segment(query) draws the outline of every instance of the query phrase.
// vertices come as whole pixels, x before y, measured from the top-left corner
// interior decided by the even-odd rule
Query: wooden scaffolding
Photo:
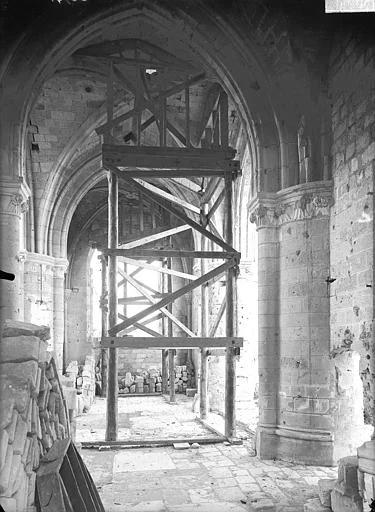
[[[183,62],[160,48],[140,40],[130,39],[91,46],[77,52],[80,58],[96,59],[107,73],[106,121],[95,130],[103,137],[102,152],[102,165],[108,172],[108,247],[102,249],[102,336],[103,370],[107,375],[103,382],[107,399],[106,442],[116,442],[118,431],[118,383],[117,356],[118,348],[157,348],[162,350],[162,390],[166,393],[169,367],[171,401],[175,400],[174,367],[176,348],[200,349],[200,417],[203,421],[207,415],[207,365],[208,349],[213,347],[225,349],[225,429],[227,440],[235,440],[235,408],[236,358],[244,340],[236,335],[234,308],[236,276],[240,255],[233,247],[233,227],[232,208],[233,182],[240,173],[239,162],[234,159],[236,151],[228,146],[228,96],[218,83],[211,86],[193,146],[192,141],[190,111],[190,88],[206,79],[204,73],[195,71],[189,63]],[[152,233],[119,246],[119,231],[118,189],[120,180],[179,220],[183,225],[160,230],[154,224]],[[191,292],[201,286],[201,322],[200,337],[193,332],[173,314],[171,306],[175,300]],[[201,234],[201,250],[151,249],[143,248],[144,244],[171,237],[190,228]],[[226,290],[225,298],[211,327],[208,312],[209,285],[224,274]],[[131,273],[127,270],[128,265],[156,270],[165,276],[162,292],[151,289],[136,279],[137,270]],[[185,120],[183,131],[167,118],[167,100],[178,93],[184,96]],[[156,178],[163,178],[163,183],[181,184],[198,199],[194,204],[174,195],[154,183]],[[174,258],[200,259],[201,276],[175,271],[171,264]],[[158,145],[150,146],[141,145],[142,132],[155,122],[159,136]],[[118,299],[118,273],[123,286],[131,285],[140,295],[136,297]],[[119,104],[119,89],[122,87],[133,96],[133,107],[125,111]],[[213,215],[223,201],[225,211],[223,228],[219,229],[213,222]],[[132,316],[127,316],[126,305],[136,302],[150,304],[145,309]],[[162,334],[148,327],[150,320],[164,318]],[[226,321],[226,337],[214,337],[225,311]],[[147,74],[159,72],[158,91],[150,87]],[[182,277],[188,283],[178,289],[172,290],[172,276]],[[224,261],[214,269],[207,270],[208,259]],[[172,327],[174,322],[185,335],[174,338]],[[124,134],[121,127],[130,118],[132,129]],[[148,336],[131,336],[135,329],[143,330]],[[149,263],[157,258],[164,263],[158,267]],[[168,73],[174,76],[173,85],[168,85]],[[119,301],[123,307],[123,313],[118,312]],[[176,73],[183,77],[176,84]],[[168,140],[173,140],[173,145],[167,145]]]

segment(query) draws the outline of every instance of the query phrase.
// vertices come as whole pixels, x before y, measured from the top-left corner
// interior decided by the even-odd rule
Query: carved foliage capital
[[[255,223],[257,228],[268,227],[277,227],[287,222],[311,219],[317,217],[323,217],[328,215],[333,202],[331,194],[329,190],[297,190],[285,191],[274,194],[268,194],[267,197],[259,197],[256,201],[249,205],[249,218],[250,222]]]

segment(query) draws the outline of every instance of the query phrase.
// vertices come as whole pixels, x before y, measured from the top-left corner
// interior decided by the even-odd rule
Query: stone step
[[[308,500],[306,504],[304,506],[304,512],[331,512],[331,508],[325,506],[321,504],[320,498],[315,498]]]

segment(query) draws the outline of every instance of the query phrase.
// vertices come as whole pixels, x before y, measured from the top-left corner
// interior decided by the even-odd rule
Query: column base
[[[334,455],[334,442],[331,433],[320,433],[297,430],[292,430],[276,427],[268,427],[260,426],[257,428],[256,441],[256,448],[258,457],[265,460],[276,459],[300,464],[326,466],[335,466]]]

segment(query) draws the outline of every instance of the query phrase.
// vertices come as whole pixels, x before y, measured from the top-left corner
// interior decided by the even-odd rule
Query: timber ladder
[[[200,371],[198,388],[200,397],[200,419],[205,421],[207,414],[208,357],[210,348],[221,349],[216,351],[225,355],[225,438],[235,442],[235,411],[236,359],[243,344],[242,338],[236,337],[235,305],[236,281],[240,255],[233,247],[233,181],[240,175],[239,162],[234,159],[236,151],[229,147],[228,110],[228,96],[219,84],[215,84],[215,93],[211,95],[203,113],[194,147],[191,141],[191,87],[207,80],[204,72],[195,73],[190,64],[143,40],[126,39],[90,46],[76,52],[83,57],[99,59],[107,75],[106,108],[106,121],[95,130],[102,138],[102,167],[108,171],[108,247],[100,249],[102,253],[102,335],[101,339],[103,382],[107,399],[106,442],[118,442],[118,348],[162,350],[162,391],[166,393],[169,370],[170,402],[175,400],[174,374],[176,349],[200,349]],[[155,228],[147,236],[119,245],[119,228],[118,197],[120,180],[144,198],[165,210],[183,224],[163,230]],[[172,313],[172,303],[201,286],[200,337],[193,332]],[[164,238],[169,241],[174,235],[188,229],[195,230],[200,238],[200,250],[189,251],[170,248],[146,249],[141,246]],[[139,292],[143,303],[149,304],[145,309],[129,317],[118,312],[118,304],[126,304],[126,298],[118,299],[118,284],[125,286],[129,284]],[[209,286],[225,274],[225,297],[210,327],[208,314]],[[164,277],[163,294],[152,289],[135,278],[137,271],[127,272],[128,266],[158,270]],[[178,127],[167,117],[167,100],[177,94],[181,95],[185,109],[184,128]],[[200,276],[174,271],[171,263],[174,258],[200,260]],[[153,123],[157,125],[158,145],[149,146],[141,145],[141,134]],[[175,188],[182,183],[197,200],[189,202],[165,190]],[[224,223],[220,230],[213,221],[215,211],[224,201]],[[132,99],[132,108],[126,110],[119,98],[122,87]],[[163,318],[163,335],[147,326],[152,320]],[[160,77],[158,90],[150,89],[149,74],[157,71]],[[172,290],[172,276],[182,277],[188,283],[178,289]],[[225,311],[225,337],[214,337]],[[183,79],[168,83],[168,72],[183,74]],[[208,260],[224,260],[217,268],[207,271]],[[131,131],[125,134],[122,125],[126,120],[131,120]],[[173,336],[172,323],[177,325],[184,336]],[[145,337],[130,335],[137,329],[148,333]],[[149,263],[160,259],[163,265],[155,266]]]

